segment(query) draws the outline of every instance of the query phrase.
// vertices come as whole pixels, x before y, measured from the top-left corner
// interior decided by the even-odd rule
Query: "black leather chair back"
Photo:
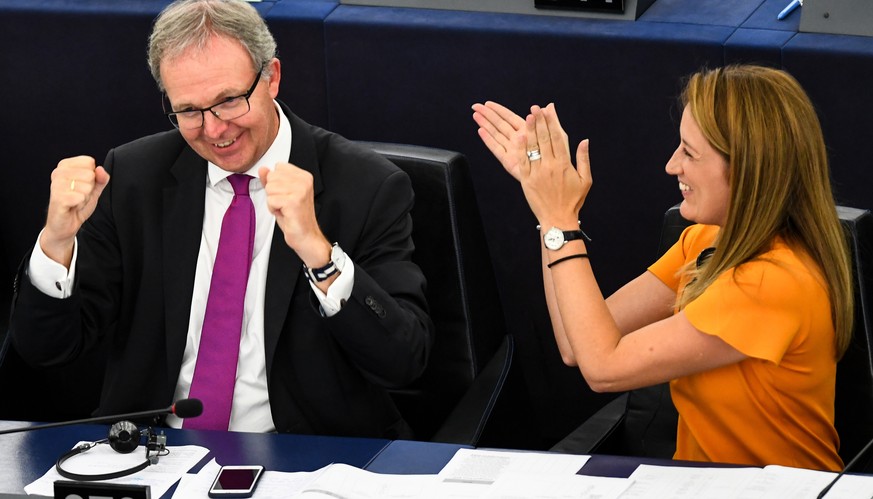
[[[623,423],[615,428],[614,433],[599,444],[597,452],[602,453],[671,459],[675,451],[678,414],[673,404],[668,383],[633,390],[627,393],[625,410]],[[664,215],[657,256],[662,255],[676,242],[684,229],[691,223],[680,216],[678,205],[669,209]]]
[[[415,195],[415,204],[412,211],[415,251],[413,259],[421,268],[427,279],[427,296],[430,314],[435,324],[436,337],[428,367],[420,380],[411,387],[393,392],[394,400],[415,432],[417,439],[430,440],[504,340],[506,328],[496,283],[466,158],[457,152],[409,145],[361,142],[365,146],[385,156],[409,175]]]
[[[838,206],[841,222],[850,236],[849,241],[852,258],[854,279],[855,313],[853,337],[852,343],[838,364],[837,373],[835,411],[835,425],[841,440],[840,454],[847,465],[873,437],[873,347],[873,306],[871,302],[873,289],[873,215],[870,211]],[[857,472],[873,472],[873,456],[861,456],[851,470]]]

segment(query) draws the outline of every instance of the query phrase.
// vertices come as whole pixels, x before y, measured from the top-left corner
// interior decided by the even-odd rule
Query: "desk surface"
[[[436,474],[452,459],[457,449],[470,448],[462,445],[398,440],[391,442],[375,456],[365,468],[369,471],[390,474]],[[628,478],[640,464],[668,466],[699,467],[741,467],[740,465],[720,464],[711,463],[608,455],[592,455],[589,460],[579,471],[581,475]]]
[[[470,114],[470,104],[491,98],[520,111],[535,103],[555,102],[571,140],[592,139],[592,166],[598,181],[585,205],[585,231],[598,237],[597,282],[608,295],[654,261],[663,210],[679,200],[676,184],[662,170],[678,142],[676,102],[682,77],[703,66],[713,67],[733,62],[757,62],[789,69],[810,93],[824,127],[835,185],[841,205],[872,208],[873,168],[866,167],[873,109],[873,38],[797,32],[803,7],[781,22],[775,18],[789,0],[658,0],[635,22],[475,12],[354,6],[335,0],[275,0],[255,3],[275,32],[284,74],[279,96],[303,119],[354,139],[417,144],[452,149],[467,155],[508,330],[515,338],[536,424],[530,430],[550,442],[562,438],[613,396],[593,394],[577,371],[564,367],[555,348],[542,348],[542,333],[551,327],[544,298],[528,290],[542,287],[539,241],[527,231],[536,224],[520,190],[478,139]],[[62,157],[87,153],[101,161],[110,147],[171,127],[161,112],[160,95],[145,65],[145,44],[153,17],[170,0],[0,0],[0,45],[17,49],[4,51],[0,85],[7,95],[35,96],[8,100],[4,119],[5,160],[22,180],[0,184],[0,207],[16,215],[6,219],[0,232],[9,279],[43,227],[50,172]]]
[[[451,460],[457,450],[469,446],[429,442],[279,434],[272,434],[164,429],[168,438],[168,445],[200,445],[210,450],[202,463],[214,458],[221,464],[262,464],[270,471],[312,471],[333,463],[343,463],[377,473],[396,474],[436,474]],[[106,436],[109,425],[75,425],[29,432],[1,435],[3,450],[0,454],[0,499],[27,497],[22,495],[24,486],[37,479],[53,466],[57,457],[81,440],[98,440]],[[603,455],[593,455],[578,474],[626,478],[641,464],[688,466],[713,466],[713,463],[700,463]],[[0,429],[19,427],[28,423],[0,421]],[[174,488],[166,496],[171,496]]]
[[[219,464],[264,464],[269,470],[282,471],[313,471],[334,462],[343,463],[363,468],[390,443],[389,440],[296,435],[165,429],[168,445],[197,445],[207,448],[210,452],[204,460],[216,459]],[[0,493],[22,493],[25,486],[41,476],[54,465],[57,458],[79,441],[98,440],[106,437],[109,425],[77,425],[73,426],[20,433],[0,435],[3,450],[0,454]],[[22,426],[27,423],[1,421],[0,429]]]
[[[340,462],[378,473],[403,474],[425,474],[438,473],[452,458],[457,450],[469,447],[463,445],[414,441],[331,437],[319,436],[164,429],[168,438],[168,445],[199,445],[210,450],[203,463],[214,457],[220,464],[264,464],[270,471],[313,471],[334,462]],[[6,494],[21,494],[25,486],[38,478],[53,466],[57,457],[81,440],[97,440],[106,437],[109,425],[76,425],[14,434],[0,435],[4,451],[0,454],[0,499]],[[628,477],[642,460],[636,458],[613,456],[593,456],[579,473],[590,475]],[[0,429],[19,427],[28,423],[0,421]],[[668,460],[651,460],[653,464],[671,464]]]

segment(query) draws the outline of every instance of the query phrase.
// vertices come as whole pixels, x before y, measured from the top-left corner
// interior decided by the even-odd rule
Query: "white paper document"
[[[260,499],[274,499],[294,497],[298,494],[321,473],[323,469],[313,472],[287,472],[265,471],[259,481],[253,497]],[[213,458],[209,463],[203,466],[197,474],[188,474],[183,476],[173,495],[173,499],[206,498],[209,489],[218,473],[220,466]]]
[[[198,446],[168,446],[169,453],[159,458],[158,463],[147,467],[143,470],[128,476],[111,480],[101,481],[101,483],[110,483],[144,485],[150,486],[152,498],[157,498],[161,496],[208,453],[208,449]],[[107,444],[100,444],[63,462],[63,469],[72,473],[89,475],[110,473],[134,467],[145,461],[145,447],[141,446],[129,454],[118,453]],[[54,466],[41,477],[24,488],[25,492],[30,495],[54,496],[54,481],[67,479],[58,474]]]
[[[297,497],[301,499],[323,499],[327,498],[358,499],[408,499],[425,497],[425,493],[432,489],[437,480],[436,475],[405,475],[377,474],[344,464],[332,464],[324,469],[322,473],[305,487]]]
[[[844,499],[873,498],[873,477],[869,476],[845,475],[838,480],[824,497],[826,499]]]
[[[701,498],[714,499],[727,499],[737,497],[744,487],[759,475],[761,468],[735,468],[683,467],[640,465],[629,477],[633,482],[626,492],[620,497],[624,499],[651,498],[697,499]]]
[[[640,465],[630,478],[634,481],[620,499],[628,499],[656,497],[681,499],[685,498],[720,499],[766,499],[773,498],[816,499],[822,490],[836,477],[836,473],[772,465],[761,468],[739,468],[681,467]],[[828,499],[873,498],[873,476],[844,475],[824,497]]]
[[[763,499],[777,496],[816,499],[820,493],[838,475],[835,473],[771,465],[764,468],[753,483],[749,484],[739,497],[743,499]],[[873,477],[867,476],[843,475],[824,497],[828,499],[848,499],[869,498],[873,497]]]
[[[436,475],[386,475],[373,473],[349,465],[336,463],[312,472],[288,472],[266,471],[262,476],[252,497],[254,499],[323,498],[359,498],[364,499],[377,498],[394,499],[417,498],[436,480]],[[196,474],[190,474],[183,477],[174,494],[174,499],[184,499],[206,497],[208,490],[220,468],[219,464],[213,459]]]
[[[589,476],[584,475],[554,476],[510,475],[502,477],[495,482],[485,496],[489,499],[607,499],[619,498],[632,483],[629,479]]]
[[[574,476],[588,460],[591,456],[549,453],[470,449],[459,449],[449,463],[442,469],[438,475],[443,482],[449,482],[479,484],[491,484],[503,476],[518,474],[541,476]]]

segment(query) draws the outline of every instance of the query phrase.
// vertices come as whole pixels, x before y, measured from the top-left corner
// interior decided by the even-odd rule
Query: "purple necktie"
[[[234,190],[234,197],[223,218],[219,244],[214,265],[195,369],[188,397],[200,399],[203,403],[203,413],[200,417],[184,420],[184,428],[228,430],[236,375],[247,282],[252,259],[255,229],[255,214],[248,187],[251,176],[240,174],[234,174],[227,177]]]

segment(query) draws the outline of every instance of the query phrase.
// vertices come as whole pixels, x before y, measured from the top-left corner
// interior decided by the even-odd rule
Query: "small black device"
[[[129,421],[122,421],[115,424],[110,428],[108,438],[94,442],[84,443],[61,455],[56,462],[55,469],[61,476],[70,480],[77,480],[82,482],[108,480],[124,477],[142,471],[147,467],[158,463],[159,458],[169,453],[166,447],[166,435],[162,432],[158,435],[150,426],[143,432],[133,423]],[[130,453],[138,448],[143,437],[145,437],[145,460],[136,466],[121,470],[103,474],[82,474],[74,473],[63,468],[63,463],[73,457],[89,450],[102,443],[108,443],[114,451],[125,454]]]
[[[589,11],[597,11],[620,14],[624,12],[625,6],[625,0],[535,0],[535,8],[576,10]]]
[[[54,497],[65,499],[69,498],[90,499],[151,499],[150,487],[147,485],[77,482],[58,480],[54,482]],[[1,498],[6,496],[0,495]]]
[[[221,467],[213,483],[208,492],[208,496],[212,498],[240,498],[251,497],[264,470],[264,466],[256,465],[230,465]]]

